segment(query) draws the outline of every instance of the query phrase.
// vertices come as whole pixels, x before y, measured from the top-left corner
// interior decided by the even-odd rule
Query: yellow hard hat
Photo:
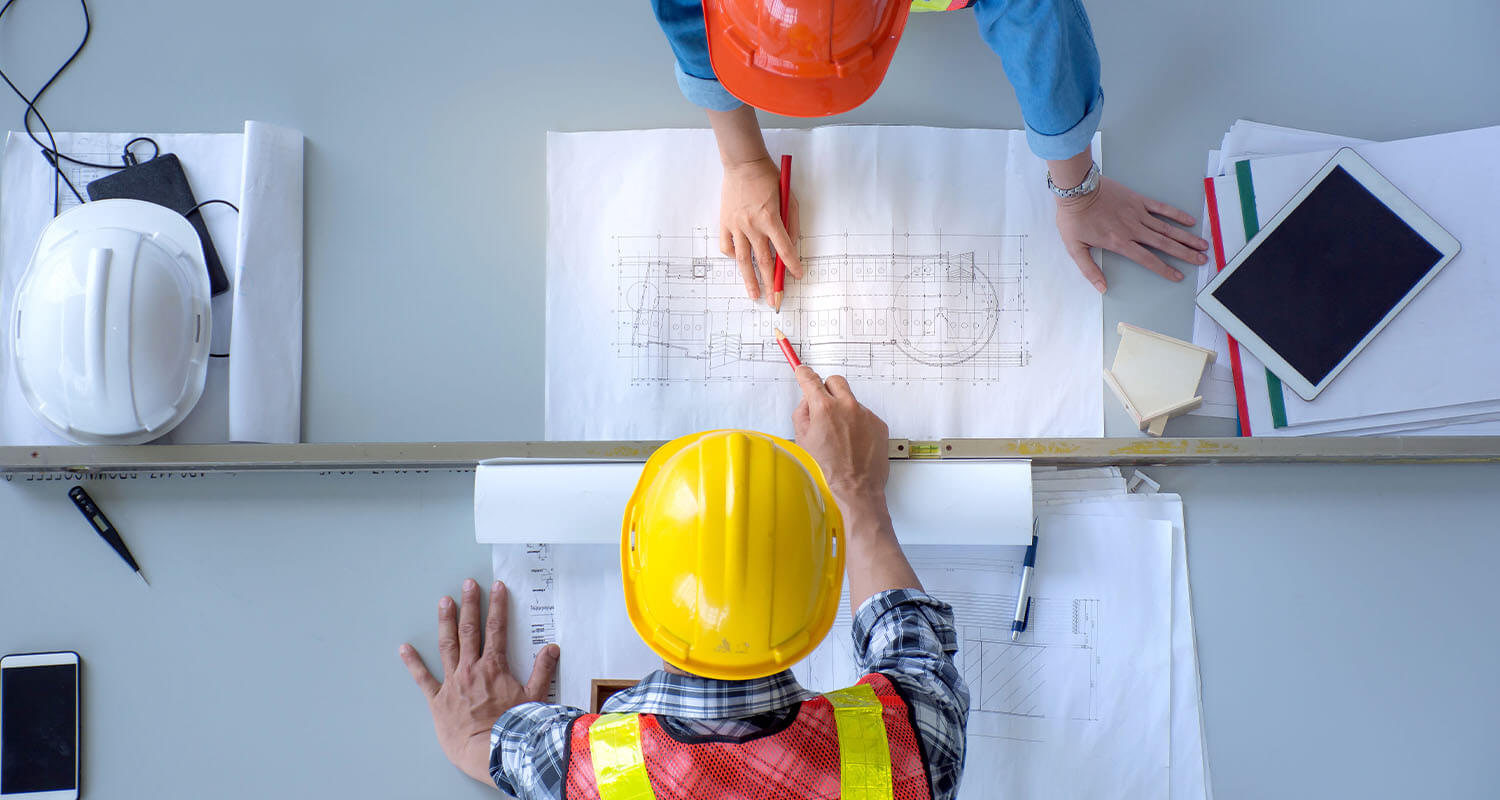
[[[747,431],[710,431],[682,437],[665,444],[648,460],[625,511],[622,528],[621,563],[626,607],[633,627],[650,648],[669,663],[693,674],[719,679],[752,679],[782,671],[812,652],[829,631],[837,611],[842,585],[844,560],[842,518],[814,458],[796,444],[770,435]]]

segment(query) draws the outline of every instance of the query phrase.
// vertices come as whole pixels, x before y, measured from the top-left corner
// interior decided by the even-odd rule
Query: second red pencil
[[[795,370],[797,367],[801,366],[801,362],[796,352],[787,338],[778,328],[773,328],[774,335],[778,344],[790,366]]]

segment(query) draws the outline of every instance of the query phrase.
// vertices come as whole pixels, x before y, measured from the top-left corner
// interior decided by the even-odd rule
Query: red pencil
[[[780,177],[780,215],[783,226],[785,226],[789,210],[791,154],[785,154],[781,156]],[[775,311],[779,312],[784,292],[784,282],[785,266],[781,255],[778,251],[775,258],[772,307]]]
[[[778,344],[790,366],[795,370],[797,367],[801,366],[801,362],[796,352],[787,338],[778,328],[772,328]]]

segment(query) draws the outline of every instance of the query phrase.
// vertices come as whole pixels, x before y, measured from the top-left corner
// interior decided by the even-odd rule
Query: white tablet
[[[1460,250],[1459,242],[1351,149],[1341,149],[1232,259],[1198,295],[1197,304],[1304,400],[1313,400]]]

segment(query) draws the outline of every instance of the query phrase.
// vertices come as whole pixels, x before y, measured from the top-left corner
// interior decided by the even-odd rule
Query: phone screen
[[[57,664],[0,669],[0,795],[76,789],[78,664]]]

